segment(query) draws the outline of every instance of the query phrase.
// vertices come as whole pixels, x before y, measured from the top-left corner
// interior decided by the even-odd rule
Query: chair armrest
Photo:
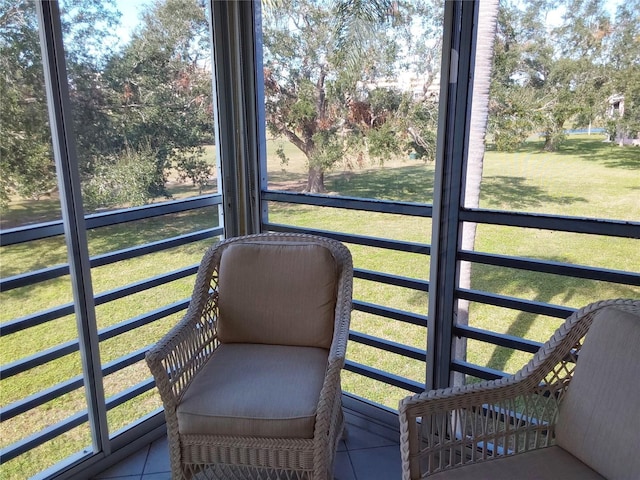
[[[425,392],[403,399],[399,405],[399,417],[404,480],[421,478],[425,475],[462,465],[499,457],[547,446],[552,443],[560,395],[556,387],[543,383],[533,387],[529,379],[510,376],[502,379]]]
[[[333,339],[329,351],[327,367],[316,413],[316,423],[313,436],[322,444],[328,434],[330,438],[334,438],[334,434],[337,429],[342,427],[342,405],[341,372],[345,364],[352,305],[352,284],[353,268],[350,253],[345,249],[340,249],[339,253],[343,256],[342,263],[346,272],[341,278],[338,288],[338,292]]]
[[[212,355],[218,345],[217,334],[217,291],[210,294],[202,313],[190,307],[184,318],[147,352],[146,361],[154,377],[164,405],[166,410],[175,411],[182,395],[194,377]]]
[[[327,436],[332,439],[337,438],[343,426],[341,375],[345,362],[351,312],[351,283],[341,288],[343,294],[339,296],[339,301],[336,310],[336,321],[334,329],[334,337],[330,348],[325,376],[319,399],[318,407],[316,413],[316,422],[314,430],[314,438],[317,444],[316,448],[317,452],[327,447],[326,440]]]

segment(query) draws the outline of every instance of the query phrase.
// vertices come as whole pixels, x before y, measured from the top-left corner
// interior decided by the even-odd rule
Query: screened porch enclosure
[[[599,298],[640,298],[640,150],[603,141],[605,134],[567,134],[555,153],[546,150],[548,138],[534,130],[515,148],[502,149],[508,125],[493,115],[508,92],[490,84],[516,74],[492,75],[507,43],[512,51],[524,38],[506,38],[496,24],[499,5],[490,1],[392,2],[380,25],[356,34],[393,36],[394,28],[404,28],[394,48],[398,61],[413,66],[403,79],[389,80],[393,71],[370,68],[347,93],[338,70],[328,74],[310,70],[296,91],[293,70],[306,64],[298,58],[284,64],[287,43],[297,38],[299,51],[325,48],[318,38],[328,15],[315,3],[316,45],[291,26],[305,24],[292,15],[286,23],[270,2],[169,1],[140,4],[141,22],[125,45],[113,47],[115,55],[83,72],[82,51],[97,47],[77,42],[72,25],[84,21],[71,2],[34,2],[34,8],[10,7],[31,28],[29,41],[36,46],[34,60],[4,83],[28,85],[26,73],[42,76],[41,89],[17,90],[44,114],[37,139],[25,126],[18,137],[51,152],[54,185],[27,199],[20,197],[16,179],[1,220],[1,263],[0,478],[92,478],[165,435],[163,408],[144,360],[145,352],[181,318],[187,307],[199,261],[205,249],[219,239],[260,232],[312,233],[342,241],[354,258],[354,290],[351,329],[342,383],[344,404],[354,425],[374,424],[397,430],[397,404],[405,395],[485,379],[494,379],[519,370],[571,312]],[[299,99],[326,77],[325,95],[343,101],[325,109],[323,126],[308,138],[325,141],[324,161],[342,147],[339,161],[320,169],[313,163],[320,155],[304,151],[304,137],[280,128],[274,112],[307,108],[285,104],[287,97]],[[357,130],[365,146],[380,145],[393,116],[389,107],[414,112],[398,123],[409,134],[382,150],[384,159],[340,143]],[[161,34],[175,17],[190,23],[195,31],[186,42]],[[141,48],[158,40],[157,56],[168,53],[160,73]],[[163,126],[162,114],[198,120],[176,121],[175,134]],[[378,38],[358,44],[364,50],[390,48]],[[26,151],[35,159],[39,151],[6,146],[2,155]],[[145,183],[146,197],[138,197],[130,179]],[[328,49],[313,59],[318,65],[335,53]],[[593,112],[588,124],[613,120]],[[633,115],[633,102],[627,93],[625,115]],[[592,98],[599,99],[608,108],[604,89]],[[424,37],[424,44],[410,44],[410,37]],[[321,192],[311,182],[323,180]],[[100,106],[89,116],[91,102]],[[133,124],[138,130],[117,130]]]

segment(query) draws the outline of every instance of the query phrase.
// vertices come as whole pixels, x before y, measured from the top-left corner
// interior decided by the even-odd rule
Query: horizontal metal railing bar
[[[90,262],[92,268],[98,267],[141,256],[147,254],[153,253],[205,239],[214,237],[222,234],[224,230],[220,227],[213,228],[174,237],[133,247],[91,257]],[[6,278],[0,280],[0,292],[31,285],[48,280],[69,274],[69,269],[68,264],[63,264]]]
[[[353,300],[353,309],[358,311],[388,318],[419,326],[426,327],[427,325],[427,316],[421,315],[406,311],[378,305],[356,300]]]
[[[20,274],[0,279],[0,292],[5,292],[14,289],[26,286],[34,285],[34,284],[61,277],[69,274],[69,268],[68,263],[54,266]]]
[[[453,360],[451,363],[451,370],[486,380],[495,380],[510,375],[504,372],[487,367],[484,367],[459,360]]]
[[[148,379],[106,399],[106,404],[107,410],[110,410],[152,389],[155,387],[155,382],[153,378]]]
[[[40,445],[59,436],[88,421],[88,415],[86,409],[63,420],[45,428],[31,435],[0,450],[0,457],[3,463],[7,462]]]
[[[73,340],[56,346],[10,363],[6,364],[0,366],[0,378],[5,379],[57,359],[75,352],[79,350],[79,344],[77,340]]]
[[[424,384],[377,369],[358,363],[348,360],[346,360],[344,369],[387,384],[393,386],[416,393],[420,393],[424,391]]]
[[[84,386],[83,376],[79,375],[75,377],[29,396],[21,400],[0,408],[0,421],[4,422],[16,416],[46,403],[74,390]],[[106,364],[102,368],[102,374],[105,376],[114,373],[143,359],[150,346],[137,350]]]
[[[330,238],[346,243],[355,244],[392,250],[426,255],[430,255],[430,245],[413,242],[400,241],[360,235],[337,233],[332,231],[313,229],[280,224],[268,223],[263,223],[263,231],[268,231],[294,233],[306,233],[313,234]]]
[[[8,229],[0,230],[0,246],[6,246],[33,241],[63,235],[64,233],[64,228],[62,220],[43,222],[37,224],[18,227]]]
[[[365,334],[360,332],[350,331],[349,334],[349,340],[383,350],[392,353],[401,355],[405,357],[422,361],[426,361],[426,350],[421,350],[413,347],[377,337]]]
[[[0,366],[0,378],[7,378],[52,361],[79,350],[79,345],[77,340],[68,342],[11,363]],[[181,300],[150,312],[146,315],[141,315],[121,324],[113,326],[99,332],[98,336],[101,341],[108,339],[132,329],[127,327],[133,325],[140,326],[153,320],[147,320],[147,316],[151,319],[155,320],[174,313],[188,306],[188,300]]]
[[[222,204],[222,196],[218,194],[209,194],[178,200],[170,200],[165,202],[122,209],[101,213],[88,215],[85,217],[87,229],[92,229],[146,219],[164,215],[178,213]]]
[[[195,274],[197,270],[197,266],[190,266],[182,269],[160,275],[153,277],[121,287],[95,295],[95,305],[97,306],[137,293],[181,279],[189,276]]]
[[[456,291],[458,298],[480,303],[501,307],[537,314],[560,318],[567,318],[577,309],[540,302],[505,296],[482,291],[458,288]]]
[[[546,273],[568,276],[579,278],[640,286],[640,273],[592,267],[581,265],[574,265],[565,263],[510,256],[463,250],[458,253],[459,260],[496,266]]]
[[[0,457],[4,463],[54,438],[59,436],[88,421],[88,415],[86,409],[62,421],[48,427],[24,439],[14,443],[0,450]],[[106,402],[107,410],[112,409],[122,404],[151,389],[155,386],[153,379],[149,379],[136,385],[107,399]]]
[[[205,195],[181,200],[176,200],[154,204],[87,215],[85,216],[86,228],[91,229],[144,219],[217,205],[222,203],[222,195]],[[62,220],[53,221],[0,230],[0,246],[6,246],[58,236],[65,234]]]
[[[0,421],[3,422],[62,396],[62,395],[83,387],[84,383],[81,374],[70,379],[38,392],[8,405],[4,407],[0,408]]]
[[[150,345],[146,346],[128,354],[118,358],[102,366],[102,372],[103,376],[106,376],[121,370],[128,366],[132,365],[145,358],[146,353],[149,349]]]
[[[394,214],[423,217],[432,217],[432,212],[433,208],[431,204],[424,204],[413,202],[407,202],[376,199],[369,199],[357,197],[334,196],[315,194],[288,192],[284,192],[268,190],[260,192],[262,200],[318,206]]]
[[[568,232],[600,235],[640,239],[640,222],[601,219],[581,217],[560,216],[556,215],[476,209],[461,209],[459,213],[460,221],[508,226],[532,228]]]
[[[95,295],[95,302],[97,306],[126,296],[138,292],[192,275],[196,273],[198,266],[194,265],[176,271],[170,272],[139,282]],[[34,326],[42,324],[73,313],[75,308],[71,302],[58,307],[33,314],[0,325],[0,330],[3,336],[18,332]]]
[[[74,313],[74,303],[68,303],[45,310],[10,321],[4,323],[0,325],[0,332],[2,336],[13,334],[31,327],[33,327]]]
[[[454,335],[484,342],[499,346],[513,349],[530,353],[536,353],[543,344],[541,343],[510,335],[502,334],[473,327],[466,325],[454,325],[453,330]]]
[[[169,238],[141,245],[91,257],[91,267],[98,267],[124,260],[135,258],[147,254],[154,253],[201,240],[217,236],[223,234],[223,228],[216,227]]]
[[[156,309],[103,329],[98,332],[98,337],[101,342],[119,335],[130,331],[171,315],[187,309],[190,302],[190,299],[184,299],[163,307]]]
[[[354,277],[357,278],[376,282],[391,285],[409,288],[420,291],[427,292],[429,291],[429,282],[427,281],[379,272],[354,268]]]

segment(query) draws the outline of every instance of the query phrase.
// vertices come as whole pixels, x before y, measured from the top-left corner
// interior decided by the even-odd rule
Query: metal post
[[[259,194],[268,189],[267,159],[266,142],[266,121],[265,114],[263,60],[262,21],[262,9],[261,2],[253,2],[254,7],[252,11],[253,23],[253,46],[255,54],[254,65],[254,84],[256,107],[256,124],[257,160],[260,179],[259,184]],[[261,231],[263,224],[268,223],[268,211],[267,202],[262,200],[260,196],[260,205]]]
[[[454,322],[458,263],[457,258],[460,229],[460,213],[465,160],[468,149],[468,133],[470,113],[471,79],[473,71],[472,55],[475,2],[459,1],[447,1],[445,5],[443,51],[438,136],[433,208],[427,351],[427,389],[442,388],[450,386],[452,349],[452,328]]]
[[[217,151],[221,166],[225,237],[256,233],[260,230],[260,186],[258,160],[259,156],[257,120],[259,110],[256,99],[256,59],[253,37],[253,2],[223,2],[211,1],[211,12],[215,78],[214,97],[218,128]]]
[[[109,455],[110,447],[98,339],[89,256],[74,135],[72,129],[72,117],[67,80],[66,66],[59,11],[57,2],[40,0],[36,3],[38,16],[48,107],[63,219],[73,293],[89,418],[91,428],[94,453],[101,452]]]

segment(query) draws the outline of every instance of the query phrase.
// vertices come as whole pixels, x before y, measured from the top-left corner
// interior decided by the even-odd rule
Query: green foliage
[[[637,14],[640,10],[640,0],[629,0],[618,5],[612,36],[610,59],[612,69],[609,71],[613,85],[611,93],[624,96],[624,115],[616,120],[618,132],[625,132],[632,138],[640,138],[640,19]]]
[[[196,148],[204,144],[213,144],[213,119],[211,107],[211,75],[199,65],[208,51],[208,25],[204,10],[193,0],[167,0],[152,7],[143,17],[143,23],[123,52],[112,57],[105,71],[105,78],[117,104],[117,120],[114,124],[116,151],[126,149],[128,145],[149,147],[154,152],[155,180],[149,184],[149,196],[165,195],[165,171],[173,165],[177,166],[183,176],[201,186],[208,173],[206,166],[195,161],[193,154]]]
[[[152,198],[150,193],[157,173],[154,164],[156,153],[148,148],[140,151],[127,151],[122,155],[112,158],[105,157],[98,160],[92,169],[93,173],[83,184],[83,197],[85,209],[90,210],[95,210],[101,207],[111,207],[121,205],[142,205],[148,203]]]
[[[47,127],[47,116],[44,83],[39,45],[35,7],[35,2],[12,2],[3,0],[0,7],[0,99],[2,107],[0,110],[0,153],[0,207],[6,208],[10,199],[10,195],[17,193],[27,198],[37,198],[55,186],[55,174],[51,150],[51,138]]]
[[[408,134],[404,136],[405,142],[404,149],[406,152],[413,153],[420,159],[427,161],[434,161],[436,156],[438,105],[430,100],[417,103],[404,103],[405,108],[409,108],[403,120],[404,129]]]
[[[316,106],[315,93],[314,86],[310,80],[306,79],[301,79],[298,86],[297,95],[291,106],[288,118],[286,120],[288,125],[303,128],[314,128],[313,123],[319,113]]]
[[[263,22],[265,106],[268,130],[275,137],[285,137],[306,156],[309,169],[308,189],[323,190],[323,174],[340,161],[348,162],[351,155],[361,159],[366,155],[377,160],[399,153],[412,121],[398,109],[405,100],[399,92],[388,88],[375,88],[376,84],[411,67],[413,72],[431,78],[426,72],[433,72],[439,61],[440,33],[433,25],[441,26],[441,6],[436,2],[341,1],[323,2],[308,0],[287,0],[265,8]],[[414,35],[421,30],[425,35]],[[435,123],[428,126],[435,129]]]
[[[286,154],[284,147],[284,143],[280,142],[277,146],[275,151],[275,155],[280,159],[280,164],[284,166],[288,165],[289,161],[289,157]]]
[[[535,98],[532,98],[533,91],[516,84],[510,85],[506,88],[494,82],[491,87],[490,109],[492,113],[489,117],[488,131],[492,134],[495,147],[501,151],[514,151],[520,147],[536,128],[539,123],[536,119],[536,115],[529,110]]]
[[[344,154],[344,148],[342,139],[333,131],[327,130],[320,130],[313,135],[312,140],[314,144],[313,155],[308,159],[312,167],[324,171],[329,169],[343,158]]]
[[[2,107],[0,111],[0,133],[3,139],[0,143],[0,165],[2,172],[0,183],[0,207],[6,207],[13,194],[27,198],[38,198],[53,191],[56,185],[55,171],[52,151],[36,12],[36,2],[3,0],[0,4],[0,88]],[[81,168],[86,157],[85,152],[91,150],[84,133],[93,127],[104,134],[104,122],[97,120],[100,115],[96,106],[100,97],[100,90],[94,87],[92,96],[77,93],[88,84],[95,83],[97,67],[104,63],[104,57],[109,51],[106,46],[114,35],[113,28],[118,17],[112,2],[92,0],[69,0],[62,5],[61,20],[64,35],[67,68],[71,90],[71,99],[75,115],[74,122]]]
[[[203,190],[207,187],[212,172],[212,168],[203,156],[204,151],[204,147],[197,147],[182,150],[177,157],[175,166],[181,180],[189,179],[193,185],[198,187],[198,194],[202,194]]]
[[[406,97],[403,93],[396,89],[386,88],[375,88],[367,94],[367,101],[370,106],[372,126],[380,125],[391,119],[398,113],[401,106],[406,101]]]
[[[621,5],[613,22],[603,0],[565,0],[559,3],[541,0],[527,3],[505,1],[500,3],[492,78],[490,112],[490,129],[498,149],[512,150],[518,147],[527,136],[536,132],[542,132],[545,139],[544,150],[554,151],[565,141],[564,131],[568,126],[583,127],[590,125],[604,126],[608,121],[608,98],[615,93],[633,98],[634,85],[640,85],[640,77],[637,66],[640,35],[637,18],[639,3]],[[618,123],[618,129],[634,130],[624,125],[638,115],[636,105],[632,99],[626,106],[632,105]],[[560,20],[552,26],[546,21],[551,16]]]
[[[210,56],[208,23],[204,9],[196,0],[166,0],[153,4],[145,14],[141,26],[122,50],[116,51],[109,46],[115,45],[115,29],[119,15],[112,1],[86,0],[70,0],[64,2],[61,14],[78,164],[88,205],[92,208],[111,205],[117,199],[145,203],[153,197],[166,195],[165,184],[168,168],[175,167],[179,175],[202,187],[209,175],[209,167],[198,159],[198,149],[205,144],[213,144],[213,114],[211,106],[211,73],[203,67]],[[0,66],[3,73],[0,83],[2,102],[0,129],[4,140],[0,144],[0,206],[6,206],[13,195],[34,199],[53,191],[56,184],[34,1],[3,1],[0,10]],[[131,171],[136,177],[118,193],[113,189],[113,181],[126,171],[122,165],[137,165]],[[147,192],[132,192],[144,186]],[[141,167],[142,160],[150,165]]]
[[[373,129],[369,132],[367,137],[368,145],[368,152],[372,158],[384,161],[384,159],[396,154],[399,150],[399,144],[397,135],[393,127],[390,122],[386,122],[380,128]]]

